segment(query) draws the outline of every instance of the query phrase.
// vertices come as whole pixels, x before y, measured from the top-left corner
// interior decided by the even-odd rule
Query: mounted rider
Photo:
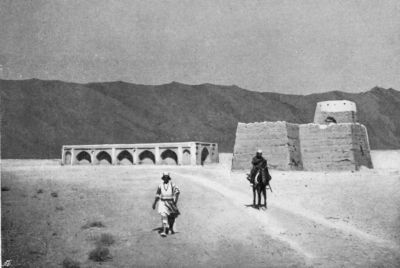
[[[262,151],[263,150],[259,149],[254,157],[253,156],[252,163],[252,168],[250,172],[250,184],[254,184],[256,176],[260,171],[260,173],[262,177],[262,181],[266,184],[264,185],[268,185],[271,178],[271,177],[268,170],[267,161],[262,155]]]

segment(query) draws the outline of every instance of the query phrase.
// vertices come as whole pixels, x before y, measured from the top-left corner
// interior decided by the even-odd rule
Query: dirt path
[[[2,186],[8,186],[10,190],[2,193],[2,221],[3,257],[19,267],[60,267],[64,259],[68,257],[79,262],[82,267],[250,267],[307,267],[303,257],[280,240],[271,238],[263,229],[263,225],[257,223],[240,209],[232,209],[231,201],[216,191],[212,191],[200,184],[196,184],[186,178],[184,172],[192,172],[192,168],[167,168],[173,173],[173,179],[181,189],[182,193],[179,204],[182,215],[177,220],[177,234],[162,238],[157,232],[160,222],[160,218],[156,211],[151,209],[156,187],[160,181],[160,175],[165,167],[74,167],[44,166],[38,167],[32,166],[2,169]],[[113,259],[103,263],[96,263],[88,259],[88,254],[94,247],[94,240],[104,233],[112,235],[116,242],[109,247]],[[105,227],[82,229],[83,225],[93,221],[101,221]],[[58,197],[52,197],[51,192],[58,192]]]
[[[197,176],[183,175],[187,178],[190,178],[193,182],[218,192],[228,198],[236,208],[242,210],[262,224],[263,228],[267,234],[274,238],[289,244],[291,248],[304,256],[309,265],[327,267],[349,266],[355,267],[375,266],[385,262],[385,267],[398,267],[400,260],[400,247],[395,243],[367,233],[351,225],[340,222],[332,222],[326,219],[321,215],[292,204],[286,201],[285,203],[277,203],[274,198],[270,198],[269,203],[269,207],[267,211],[258,211],[253,209],[245,208],[243,205],[249,203],[252,199],[250,188],[244,192],[240,192],[236,190],[225,186],[205,176]]]
[[[10,191],[2,192],[2,224],[3,256],[12,259],[14,263],[29,264],[33,267],[58,267],[66,256],[78,261],[85,267],[257,267],[399,267],[400,259],[398,237],[396,233],[396,203],[399,199],[394,190],[398,184],[396,175],[382,176],[381,183],[373,182],[374,187],[380,187],[372,202],[363,198],[371,193],[359,190],[358,185],[365,185],[369,178],[360,179],[353,177],[367,174],[342,174],[342,182],[348,181],[346,194],[335,198],[336,192],[327,192],[330,176],[337,178],[337,174],[274,173],[274,194],[269,193],[268,210],[256,210],[248,206],[252,200],[251,189],[241,173],[232,173],[226,164],[204,167],[128,166],[85,166],[65,167],[41,161],[34,162],[14,160],[2,169],[1,185],[10,187]],[[179,206],[182,213],[177,222],[177,234],[163,239],[156,233],[160,223],[159,215],[151,207],[156,187],[160,181],[160,174],[165,170],[169,170],[182,191]],[[109,247],[114,260],[101,264],[88,260],[88,254],[93,248],[93,238],[103,233],[109,233],[115,237],[116,243]],[[99,229],[82,229],[83,224],[93,220],[101,220],[107,227]],[[377,215],[387,215],[385,225],[378,221],[369,224],[366,219],[373,219]],[[330,200],[315,209],[315,201],[328,196]],[[343,207],[338,201],[349,203],[348,194],[353,198],[346,210],[336,210]],[[378,210],[367,210],[378,199]],[[322,213],[320,207],[330,209],[329,213]],[[347,212],[350,217],[348,223],[343,221]],[[58,197],[52,197],[51,192],[58,192]],[[359,217],[365,213],[369,213],[366,218]],[[385,207],[385,214],[379,213]],[[302,197],[306,202],[298,202]]]

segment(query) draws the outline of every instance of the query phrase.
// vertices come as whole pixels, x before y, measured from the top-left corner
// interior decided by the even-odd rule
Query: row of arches
[[[160,156],[160,164],[173,165],[178,165],[178,158],[177,154],[173,150],[167,149],[162,152]],[[136,164],[156,164],[156,158],[153,152],[149,150],[143,150],[138,156],[139,162]],[[128,150],[124,150],[119,152],[116,158],[119,164],[126,164],[130,165],[134,164],[134,159],[132,154]],[[91,164],[93,161],[92,156],[86,151],[80,151],[76,156],[74,163],[81,164]],[[102,164],[112,164],[112,157],[108,152],[104,151],[100,151],[96,156],[97,163]],[[182,165],[191,165],[191,155],[190,150],[184,148],[182,156]],[[67,165],[71,164],[72,159],[71,152],[67,151],[65,155],[64,163]],[[202,159],[201,162],[204,163],[209,154],[207,148],[204,148],[201,155]]]

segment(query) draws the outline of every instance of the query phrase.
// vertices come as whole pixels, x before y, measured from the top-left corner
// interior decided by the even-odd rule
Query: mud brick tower
[[[281,170],[357,170],[362,166],[373,168],[370,152],[367,130],[365,126],[357,122],[357,112],[355,103],[347,100],[327,101],[317,103],[313,123],[307,124],[294,124],[281,121],[273,122],[239,123],[237,128],[232,169],[249,169],[251,165],[251,160],[258,148],[262,149],[270,167]]]

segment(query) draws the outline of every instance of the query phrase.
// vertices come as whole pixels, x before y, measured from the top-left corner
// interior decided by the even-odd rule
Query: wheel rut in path
[[[257,210],[248,208],[244,205],[252,201],[252,195],[250,189],[239,192],[201,175],[193,175],[183,174],[179,177],[191,179],[193,182],[215,191],[231,200],[234,207],[238,209],[257,220],[257,221],[267,234],[273,238],[287,243],[293,249],[304,256],[308,264],[325,266],[332,266],[345,265],[361,267],[373,263],[379,264],[384,263],[394,267],[400,264],[399,246],[391,241],[385,240],[367,233],[349,224],[338,222],[332,222],[324,218],[323,216],[295,205],[288,203],[288,201],[279,203],[269,201],[267,210]]]

